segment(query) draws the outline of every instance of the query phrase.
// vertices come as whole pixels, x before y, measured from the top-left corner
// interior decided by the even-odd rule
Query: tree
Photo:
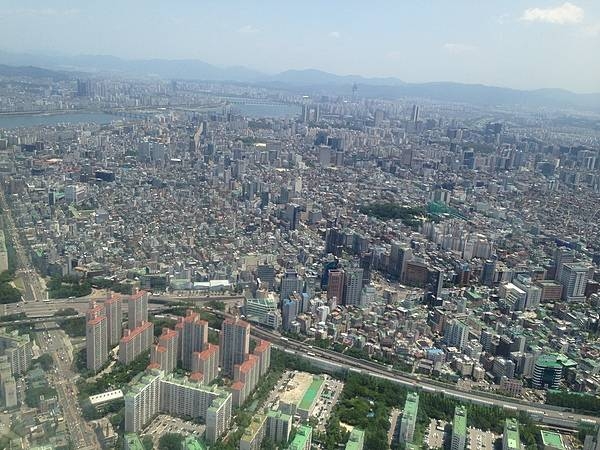
[[[141,438],[141,441],[144,448],[144,450],[153,450],[154,447],[152,438],[150,436],[146,435]]]
[[[33,361],[34,364],[39,363],[41,367],[44,371],[46,371],[50,370],[53,366],[54,362],[52,357],[50,354],[44,353],[46,354],[43,354]]]
[[[158,449],[161,450],[181,450],[183,441],[184,439],[182,435],[177,433],[167,433],[162,436],[159,440]]]

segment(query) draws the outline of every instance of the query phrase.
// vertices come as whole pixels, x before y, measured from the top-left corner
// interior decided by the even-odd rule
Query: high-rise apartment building
[[[139,356],[150,348],[153,342],[154,336],[154,324],[151,322],[142,322],[139,326],[133,329],[126,329],[119,343],[119,361],[124,364],[128,364],[134,361]]]
[[[128,328],[131,330],[139,326],[144,322],[148,322],[148,301],[149,293],[146,291],[140,291],[135,294],[131,296],[128,301]]]
[[[87,369],[96,373],[108,359],[108,339],[107,320],[104,306],[92,302],[86,314],[86,355]]]
[[[183,326],[181,336],[181,347],[182,367],[187,370],[192,370],[192,355],[196,352],[201,352],[207,348],[208,344],[208,322],[201,319],[199,314],[190,310],[188,310],[184,319],[183,320]]]
[[[249,353],[250,325],[244,321],[236,318],[234,319],[225,319],[222,324],[220,339],[220,351],[221,367],[223,375],[233,378],[234,370],[234,365],[243,363],[246,360]]]
[[[400,434],[399,439],[401,443],[408,444],[412,443],[414,438],[414,434],[418,410],[419,397],[417,393],[411,392],[407,395],[400,425]]]
[[[120,297],[114,295],[104,300],[104,307],[107,319],[107,326],[108,344],[111,348],[117,345],[122,335],[122,323],[123,319],[122,306],[122,301]]]
[[[202,373],[203,384],[208,384],[218,376],[219,352],[219,346],[211,344],[208,344],[206,349],[200,352],[194,352],[191,361],[191,371],[194,373]]]
[[[166,373],[169,373],[175,370],[177,366],[177,357],[179,342],[179,334],[177,331],[167,328],[163,328],[162,334],[159,336],[157,344],[153,344],[151,350],[151,358],[150,362],[155,365]]]
[[[25,373],[31,366],[33,354],[32,343],[28,334],[19,335],[18,331],[15,331],[8,333],[3,329],[0,333],[0,355],[5,356],[10,366],[11,373],[14,377]]]
[[[467,412],[465,407],[461,405],[455,407],[455,411],[452,429],[451,446],[451,450],[465,450],[466,446],[467,430]]]

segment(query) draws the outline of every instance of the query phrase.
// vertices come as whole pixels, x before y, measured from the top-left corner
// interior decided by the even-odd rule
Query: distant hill
[[[73,76],[66,73],[33,66],[12,66],[0,64],[0,76],[13,77],[43,78],[57,80],[64,80]]]
[[[96,55],[66,56],[51,56],[9,53],[0,51],[0,71],[0,75],[63,79],[78,70],[77,76],[96,74],[143,77],[157,77],[163,79],[229,81],[283,89],[306,94],[317,94],[350,95],[355,84],[360,96],[395,99],[408,97],[430,99],[435,101],[458,102],[486,106],[509,106],[516,105],[533,108],[540,107],[559,109],[576,109],[600,112],[600,94],[577,94],[566,90],[556,89],[520,90],[476,84],[466,84],[449,82],[407,83],[395,78],[370,78],[357,75],[338,75],[314,69],[288,70],[274,75],[270,75],[241,66],[221,67],[198,60],[189,59],[171,60],[155,59],[127,60],[112,56]]]

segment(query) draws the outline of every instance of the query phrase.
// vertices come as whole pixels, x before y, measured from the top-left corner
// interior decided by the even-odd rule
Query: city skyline
[[[200,5],[184,2],[166,7],[157,3],[128,2],[117,7],[76,4],[68,1],[55,1],[51,6],[37,1],[19,2],[7,1],[0,22],[5,35],[3,51],[65,55],[113,55],[126,59],[195,59],[221,66],[242,66],[270,74],[291,69],[316,69],[338,74],[353,74],[369,77],[394,77],[407,82],[447,81],[483,84],[521,89],[563,88],[578,92],[600,92],[600,62],[594,57],[600,50],[600,13],[598,5],[589,0],[575,2],[517,1],[477,5],[462,1],[445,4],[439,2],[397,5],[387,1],[366,9],[355,2],[331,2],[325,5],[308,2],[301,11],[288,4],[269,2],[260,7],[232,2],[216,5]],[[23,23],[44,33],[19,33]]]

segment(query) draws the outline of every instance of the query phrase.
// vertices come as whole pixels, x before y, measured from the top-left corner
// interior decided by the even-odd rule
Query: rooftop
[[[458,436],[466,436],[467,416],[467,412],[465,406],[458,406],[455,408],[455,412],[453,424],[453,434],[456,434]]]
[[[312,428],[303,425],[300,426],[291,443],[289,447],[288,446],[289,450],[294,450],[298,449],[302,450],[306,448],[308,443],[311,439],[312,435]]]
[[[364,436],[365,432],[362,430],[357,428],[353,428],[348,441],[346,445],[345,450],[359,450],[363,448],[364,442]]]
[[[544,446],[548,446],[554,448],[552,449],[557,449],[561,450],[565,448],[562,438],[560,434],[552,431],[542,430],[541,435]]]
[[[301,401],[297,407],[302,410],[306,410],[310,409],[314,402],[324,381],[323,379],[318,377],[314,377],[312,382],[305,393]]]
[[[144,447],[142,443],[137,434],[126,434],[124,438],[127,443],[128,448],[131,450],[144,450]]]

